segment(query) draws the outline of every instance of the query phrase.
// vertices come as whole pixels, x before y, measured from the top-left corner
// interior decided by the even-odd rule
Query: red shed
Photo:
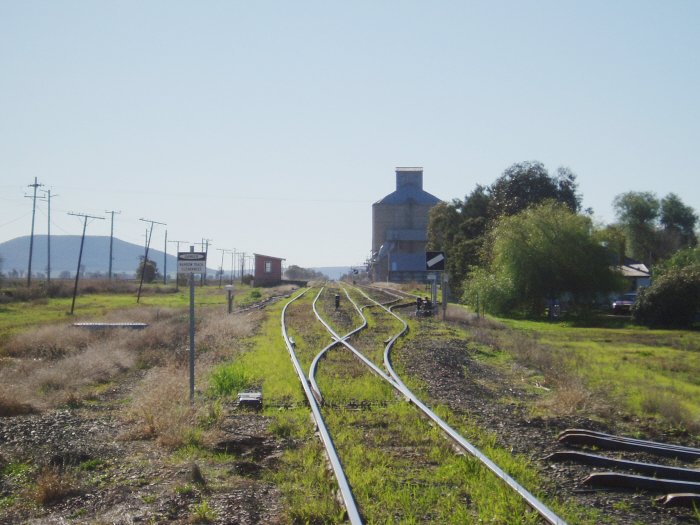
[[[286,259],[269,256],[257,254],[254,254],[255,261],[254,280],[254,286],[273,286],[279,284],[282,279],[282,262]]]

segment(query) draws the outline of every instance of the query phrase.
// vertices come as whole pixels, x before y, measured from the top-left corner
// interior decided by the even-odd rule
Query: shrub
[[[641,291],[632,310],[632,315],[635,322],[649,326],[663,326],[686,327],[691,326],[700,310],[700,266],[689,266],[691,267],[669,269],[648,288]]]
[[[44,506],[49,506],[71,496],[77,492],[74,480],[70,477],[54,468],[46,467],[40,472],[36,482],[36,488],[34,492],[34,498],[37,503]]]
[[[513,284],[507,277],[499,276],[481,268],[477,268],[469,274],[468,278],[463,285],[464,293],[462,298],[462,302],[469,305],[476,310],[484,310],[494,314],[506,312],[513,308]]]

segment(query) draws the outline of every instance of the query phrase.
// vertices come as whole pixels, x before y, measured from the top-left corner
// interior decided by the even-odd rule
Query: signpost
[[[442,251],[428,251],[426,254],[426,270],[429,271],[436,272],[435,274],[430,274],[429,277],[434,276],[431,280],[433,280],[432,287],[432,298],[433,304],[436,304],[437,296],[437,273],[438,271],[442,278],[441,282],[443,314],[443,319],[445,319],[447,303],[447,292],[446,287],[447,279],[445,269],[445,253]]]
[[[204,274],[206,270],[206,252],[194,252],[194,246],[190,246],[190,252],[178,252],[178,274],[188,274],[189,288],[189,374],[190,402],[194,402],[195,378],[195,327],[194,304],[194,274]]]
[[[427,251],[426,254],[426,270],[431,271],[445,271],[445,256],[444,252],[440,251]]]

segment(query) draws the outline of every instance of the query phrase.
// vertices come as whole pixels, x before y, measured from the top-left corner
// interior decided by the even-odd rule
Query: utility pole
[[[167,223],[158,222],[153,220],[141,218],[138,220],[150,223],[150,230],[147,230],[147,236],[145,254],[144,259],[141,270],[140,282],[138,291],[137,296],[137,303],[139,303],[140,299],[145,272],[146,265],[148,261],[148,255],[154,224],[165,225]]]
[[[47,285],[50,284],[51,276],[51,197],[56,197],[59,195],[52,195],[50,188],[49,190],[44,190],[46,194],[46,198],[48,206],[47,227]]]
[[[219,284],[219,288],[223,287],[222,286],[223,276],[224,271],[223,267],[224,261],[224,254],[232,251],[228,249],[225,249],[217,248],[218,251],[221,251],[221,263],[220,267]]]
[[[31,285],[31,280],[33,248],[34,229],[35,221],[36,202],[37,196],[37,188],[44,185],[37,182],[37,177],[35,177],[33,184],[27,186],[33,188],[33,196],[31,197],[33,200],[32,215],[31,230],[29,252],[28,268],[27,281],[27,286],[30,287]]]
[[[163,284],[166,285],[167,283],[167,233],[167,229],[165,230],[164,251],[163,273]]]
[[[188,244],[189,242],[190,241],[178,240],[172,240],[167,242],[176,243],[176,248],[177,252],[175,253],[179,254],[180,252],[179,248],[180,244],[181,243]],[[179,291],[179,275],[180,274],[176,273],[176,291]]]
[[[245,270],[244,265],[245,267],[245,256],[246,256],[245,252],[241,252],[241,261],[240,259],[241,265],[241,271],[240,278],[241,284],[243,283],[243,279]]]
[[[205,255],[208,259],[208,250],[210,242],[214,239],[208,239],[202,238],[202,242],[201,245],[205,252]],[[201,276],[201,280],[200,285],[202,286],[206,283],[207,277],[207,269],[205,264],[204,272]]]
[[[95,216],[91,216],[86,214],[75,213],[69,212],[69,214],[74,216],[83,217],[84,219],[81,241],[79,253],[78,263],[76,273],[72,302],[71,306],[70,315],[73,315],[74,309],[78,286],[82,256],[84,244],[84,241],[87,223],[88,218],[104,220],[104,217]]]
[[[234,269],[235,263],[234,263],[236,251],[235,248],[231,251],[231,267],[230,284],[233,285],[234,279]]]
[[[108,277],[110,281],[112,278],[113,253],[113,241],[114,221],[114,217],[115,213],[117,214],[121,214],[121,211],[110,211],[104,212],[111,214],[110,240],[109,251],[109,264]]]

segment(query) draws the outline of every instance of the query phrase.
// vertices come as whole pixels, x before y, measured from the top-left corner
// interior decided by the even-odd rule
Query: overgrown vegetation
[[[555,304],[567,303],[569,317],[584,314],[596,303],[607,303],[611,292],[636,291],[635,283],[615,279],[613,268],[623,264],[647,264],[655,275],[660,274],[652,265],[658,265],[663,270],[665,260],[681,249],[694,247],[697,243],[696,227],[699,216],[674,193],[659,200],[653,193],[631,191],[618,195],[613,201],[618,221],[607,225],[593,225],[591,209],[581,214],[581,200],[575,176],[569,169],[561,168],[552,177],[540,162],[523,162],[511,166],[489,187],[479,185],[463,199],[437,205],[431,210],[428,228],[428,249],[444,251],[453,294],[467,304],[501,315],[525,315],[536,318],[555,310]],[[688,325],[687,310],[691,319],[699,312],[686,296],[656,292],[639,308],[638,320],[649,325]],[[686,270],[682,276],[675,272],[676,290],[693,279]]]
[[[700,434],[700,390],[696,378],[700,372],[700,333],[688,331],[654,331],[632,326],[614,329],[577,327],[564,323],[552,323],[502,319],[498,322],[472,318],[469,322],[469,335],[482,349],[478,354],[482,359],[501,362],[503,352],[524,368],[520,373],[528,384],[547,388],[549,392],[542,389],[538,409],[549,415],[566,415],[583,414],[608,420],[615,411],[657,421],[668,428]]]

